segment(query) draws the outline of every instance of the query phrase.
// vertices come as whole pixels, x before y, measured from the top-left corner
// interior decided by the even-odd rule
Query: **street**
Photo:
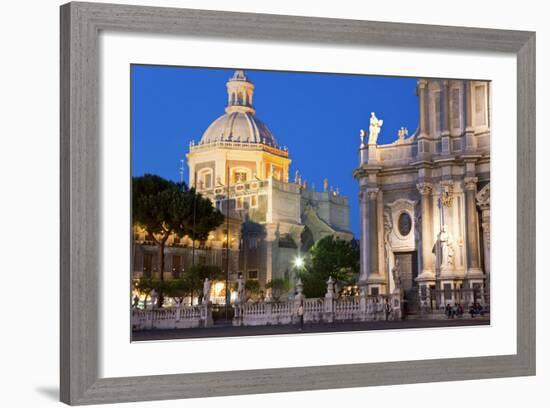
[[[411,329],[490,325],[489,318],[476,317],[476,318],[425,320],[383,321],[355,322],[341,322],[329,324],[305,324],[303,330],[299,331],[298,325],[241,326],[237,327],[221,324],[206,328],[177,329],[169,330],[152,330],[132,331],[132,341],[170,340],[177,339],[212,338],[244,336],[314,333],[360,331],[397,329]]]

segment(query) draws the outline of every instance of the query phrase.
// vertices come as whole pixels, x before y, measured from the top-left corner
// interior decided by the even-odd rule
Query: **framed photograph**
[[[61,400],[71,405],[261,393],[531,375],[535,373],[535,33],[527,32],[87,3],[70,3],[61,7]]]

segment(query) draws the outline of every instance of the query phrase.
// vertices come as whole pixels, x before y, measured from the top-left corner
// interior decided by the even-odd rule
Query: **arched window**
[[[197,187],[200,188],[205,189],[209,189],[213,187],[213,173],[212,169],[204,169],[199,172],[198,176],[198,180],[199,182]]]

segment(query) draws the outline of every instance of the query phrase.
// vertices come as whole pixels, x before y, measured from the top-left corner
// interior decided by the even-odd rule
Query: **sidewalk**
[[[478,317],[473,319],[424,320],[384,321],[354,322],[349,322],[326,324],[305,324],[303,331],[299,331],[298,325],[243,326],[237,327],[222,324],[207,328],[180,329],[168,330],[152,330],[132,331],[132,341],[170,340],[179,339],[212,338],[243,336],[313,333],[341,332],[396,329],[413,329],[447,327],[476,326],[490,325],[489,318]]]

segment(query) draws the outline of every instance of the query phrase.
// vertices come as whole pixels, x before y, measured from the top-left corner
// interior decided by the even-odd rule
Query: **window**
[[[434,128],[435,132],[440,132],[441,130],[442,114],[441,103],[442,105],[441,91],[438,91],[434,93],[434,105],[435,124]]]
[[[256,236],[257,235],[250,235],[247,240],[248,245],[248,249],[256,249],[258,246],[258,240]]]
[[[242,210],[244,207],[244,198],[242,197],[237,197],[236,200],[236,209],[238,210]]]
[[[458,88],[453,88],[451,94],[451,98],[452,114],[451,112],[452,120],[452,128],[456,129],[461,127],[460,126],[460,89]]]
[[[175,278],[179,278],[180,274],[182,271],[182,257],[179,255],[172,255],[172,277]]]
[[[372,287],[371,290],[371,295],[374,296],[378,296],[379,294],[379,288],[377,287]]]
[[[248,279],[251,280],[258,280],[258,270],[249,270],[248,273]]]
[[[213,187],[213,173],[211,169],[204,169],[200,171],[198,178],[198,188],[201,189],[209,189]]]
[[[243,183],[247,181],[247,173],[244,171],[235,171],[234,175],[235,183]]]
[[[250,207],[253,208],[257,208],[258,206],[258,196],[256,195],[254,195],[250,197]]]
[[[149,277],[151,277],[153,261],[153,257],[151,253],[144,253],[143,256],[143,272],[144,276]]]
[[[486,105],[486,88],[485,84],[475,86],[475,93],[474,91],[475,99],[475,111],[474,115],[475,121],[475,125],[487,125],[486,118],[486,113],[485,109]]]
[[[452,290],[452,287],[450,283],[445,283],[444,286],[444,299],[446,300],[450,300],[452,296],[451,294]]]

